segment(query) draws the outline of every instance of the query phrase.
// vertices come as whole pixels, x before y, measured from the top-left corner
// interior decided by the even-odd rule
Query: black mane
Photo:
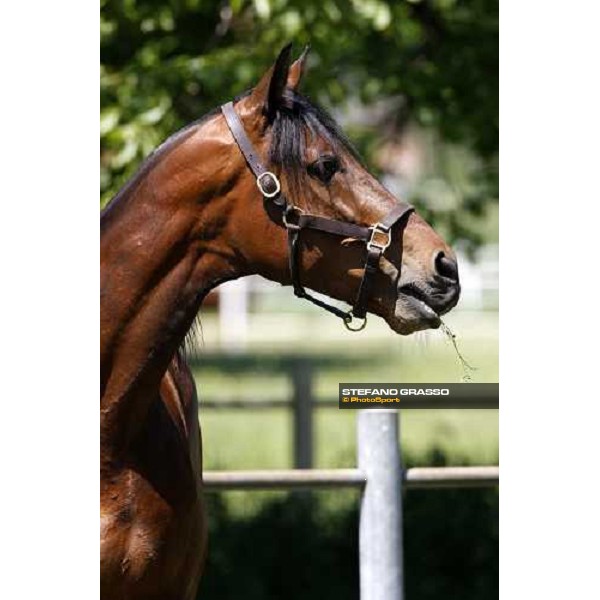
[[[301,189],[303,180],[306,175],[306,161],[305,157],[306,141],[312,137],[320,137],[325,139],[331,146],[335,153],[346,151],[352,155],[358,162],[362,163],[357,151],[330,114],[322,108],[310,102],[308,98],[298,93],[287,90],[285,93],[283,106],[279,107],[272,124],[272,138],[269,155],[269,160],[287,180],[292,196],[297,196]]]

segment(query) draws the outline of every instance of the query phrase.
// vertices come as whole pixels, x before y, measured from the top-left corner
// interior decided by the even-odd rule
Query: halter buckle
[[[257,176],[256,180],[257,186],[264,197],[269,198],[273,198],[280,194],[281,188],[280,181],[274,173],[269,171],[266,171]],[[262,180],[267,176],[272,178],[275,184],[275,190],[270,192],[269,192],[264,188]]]
[[[293,231],[300,231],[300,226],[289,219],[291,215],[294,218],[298,219],[303,212],[302,210],[297,207],[293,205],[288,205],[283,213],[282,217],[282,221],[284,225],[288,230]]]
[[[391,234],[388,228],[380,223],[377,223],[371,227],[371,236],[367,244],[367,249],[368,251],[375,248],[383,252],[388,248],[391,242]],[[383,240],[377,236],[385,236],[384,240]]]
[[[357,319],[360,321],[361,320],[363,321],[356,327],[351,326],[355,318],[351,311],[349,312],[343,320],[345,326],[349,331],[356,332],[363,330],[366,326],[367,322],[367,315],[361,319]]]

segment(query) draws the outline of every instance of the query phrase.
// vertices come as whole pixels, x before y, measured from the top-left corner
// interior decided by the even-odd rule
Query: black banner
[[[384,408],[392,409],[405,408],[456,408],[499,409],[499,383],[437,383],[433,384],[425,383],[339,383],[339,409]]]

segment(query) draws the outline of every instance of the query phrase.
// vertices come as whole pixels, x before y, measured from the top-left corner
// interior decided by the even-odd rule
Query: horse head
[[[306,51],[291,65],[288,45],[254,89],[235,102],[235,111],[251,144],[267,167],[279,179],[286,202],[300,214],[318,215],[333,221],[370,227],[382,221],[400,203],[368,170],[335,121],[298,91],[306,63]],[[374,270],[366,305],[369,311],[382,317],[395,332],[404,334],[441,325],[439,317],[457,304],[460,291],[457,263],[454,253],[441,237],[414,211],[409,211],[390,228],[385,247]],[[285,219],[277,202],[265,197],[261,202],[259,186],[232,132],[225,130],[224,141],[230,148],[228,166],[231,178],[235,172],[235,183],[230,184],[241,206],[236,212],[247,226],[237,223],[234,227],[236,244],[251,272],[285,284],[294,283],[290,274],[290,244],[286,236]],[[308,228],[298,236],[298,272],[303,285],[334,298],[352,303],[359,292],[365,268],[365,241]]]

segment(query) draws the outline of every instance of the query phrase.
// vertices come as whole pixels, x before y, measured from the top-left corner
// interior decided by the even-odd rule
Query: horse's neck
[[[189,167],[203,157],[196,142],[191,149],[182,147],[174,150],[161,160],[119,198],[102,220],[101,253],[101,388],[103,419],[116,423],[141,420],[149,398],[157,393],[163,374],[193,321],[204,295],[220,280],[237,276],[236,266],[226,252],[214,252],[214,246],[218,247],[219,228],[211,227],[214,218],[209,207],[216,198],[203,190],[206,186],[201,169]],[[200,223],[205,222],[210,232],[203,232]],[[193,201],[198,210],[190,210]]]

